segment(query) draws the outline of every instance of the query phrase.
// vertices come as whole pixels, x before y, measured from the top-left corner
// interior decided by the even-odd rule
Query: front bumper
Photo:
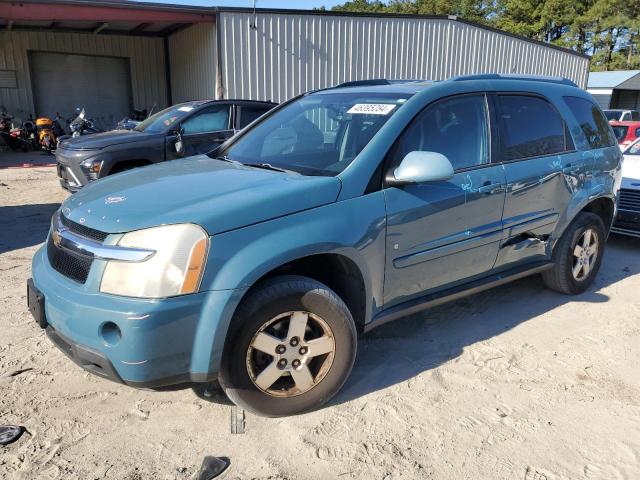
[[[640,237],[640,211],[633,211],[618,209],[617,214],[610,232],[629,236]]]
[[[71,193],[77,192],[83,185],[71,169],[71,168],[58,162],[56,166],[60,184],[63,188]]]
[[[90,181],[80,167],[80,163],[90,158],[95,157],[98,152],[90,150],[68,150],[60,147],[56,150],[57,172],[60,183],[63,188],[73,193],[77,191],[90,182]]]
[[[158,300],[128,298],[100,293],[92,281],[82,285],[67,278],[53,269],[48,261],[45,248],[41,248],[34,257],[32,266],[33,284],[44,297],[44,309],[48,334],[55,345],[80,366],[105,378],[136,387],[152,388],[188,382],[207,382],[216,378],[221,359],[227,328],[234,310],[242,295],[242,290],[210,291]],[[98,272],[91,271],[90,278],[98,278]],[[113,335],[113,325],[117,326],[119,335]]]

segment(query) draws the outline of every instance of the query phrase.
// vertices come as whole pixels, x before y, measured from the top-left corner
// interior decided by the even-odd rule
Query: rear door
[[[498,118],[501,158],[506,178],[506,194],[503,217],[504,235],[496,267],[502,267],[522,261],[532,261],[537,257],[544,258],[546,245],[544,241],[553,231],[568,201],[567,184],[563,175],[563,168],[571,169],[571,154],[575,149],[562,116],[549,100],[537,95],[505,93],[493,96]]]
[[[232,125],[231,104],[227,103],[218,103],[214,105],[206,107],[185,119],[178,128],[181,129],[184,153],[182,157],[208,153],[235,133]],[[175,158],[178,156],[175,150],[175,137],[168,136],[167,141],[167,159]]]

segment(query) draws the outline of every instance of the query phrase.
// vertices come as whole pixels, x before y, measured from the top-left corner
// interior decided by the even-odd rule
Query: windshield
[[[621,111],[611,110],[604,110],[603,112],[605,115],[608,121],[616,121],[620,118]]]
[[[621,125],[619,126],[612,126],[612,128],[616,137],[617,141],[619,142],[626,137],[628,130],[628,126]]]
[[[348,166],[379,130],[410,96],[406,94],[368,93],[336,93],[308,94],[270,115],[230,146],[214,155],[249,164],[265,164],[309,175],[335,176]]]
[[[161,133],[165,131],[196,108],[190,104],[181,104],[163,110],[151,116],[137,125],[133,130],[149,133]]]

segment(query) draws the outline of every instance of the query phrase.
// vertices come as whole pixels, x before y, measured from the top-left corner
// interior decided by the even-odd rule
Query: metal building
[[[627,71],[591,72],[588,79],[588,90],[598,102],[602,109],[621,109],[640,110],[640,70],[631,70]]]
[[[227,8],[206,8],[126,2],[119,0],[0,0],[0,105],[16,116],[25,116],[30,113],[70,115],[75,106],[84,106],[104,123],[116,121],[133,108],[158,108],[185,100],[209,98],[238,98],[283,101],[307,90],[327,87],[346,81],[375,78],[440,80],[458,75],[489,72],[537,74],[568,77],[584,88],[587,84],[589,57],[452,17],[392,15],[361,15],[316,11]]]

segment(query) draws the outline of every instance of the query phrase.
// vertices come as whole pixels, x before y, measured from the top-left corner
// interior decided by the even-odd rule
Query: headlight
[[[155,254],[144,262],[134,262],[108,261],[101,282],[100,291],[111,294],[144,298],[160,298],[197,292],[206,261],[209,237],[201,227],[191,224],[178,224],[151,228],[127,233],[118,242],[118,246],[156,250]]]
[[[96,180],[99,176],[101,169],[102,165],[102,161],[89,159],[80,163],[80,167],[90,180]]]

